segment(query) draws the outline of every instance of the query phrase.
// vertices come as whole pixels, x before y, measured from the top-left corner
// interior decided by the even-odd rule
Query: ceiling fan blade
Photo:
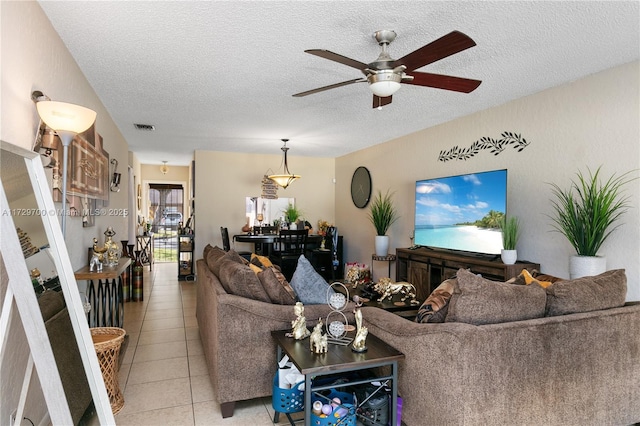
[[[357,69],[362,70],[368,67],[368,65],[364,63],[341,55],[327,50],[319,49],[309,49],[304,52],[314,55],[337,62]]]
[[[308,91],[302,92],[292,95],[294,97],[301,97],[320,92],[347,85],[359,82],[364,82],[367,80],[363,78],[358,78],[360,79],[355,79],[342,82],[314,89]]]
[[[373,108],[380,108],[391,103],[392,101],[392,96],[384,97],[380,97],[376,95],[373,95]]]
[[[481,83],[481,81],[472,79],[437,74],[418,72],[412,72],[407,74],[414,77],[412,81],[403,81],[403,84],[409,84],[436,88],[466,93],[469,93],[476,89]]]
[[[468,36],[458,31],[452,31],[452,32],[414,51],[395,61],[392,65],[394,67],[401,65],[405,65],[408,71],[412,71],[419,68],[447,57],[453,54],[460,52],[476,45],[476,43]]]

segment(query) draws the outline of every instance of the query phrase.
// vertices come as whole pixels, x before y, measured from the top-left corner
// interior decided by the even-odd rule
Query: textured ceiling
[[[282,138],[290,138],[291,156],[336,157],[592,74],[640,58],[639,2],[547,2],[371,1],[147,2],[109,1],[57,2],[41,1],[41,5],[141,163],[188,164],[195,149],[278,154]],[[380,110],[371,109],[372,95],[364,82],[296,99],[292,94],[362,76],[358,70],[304,53],[304,49],[323,48],[366,63],[376,59],[380,50],[371,34],[379,29],[393,29],[399,34],[390,47],[391,57],[398,58],[456,29],[472,37],[478,45],[419,70],[482,80],[480,87],[469,94],[405,85],[393,96],[393,103]],[[133,122],[155,125],[154,133],[134,130]]]

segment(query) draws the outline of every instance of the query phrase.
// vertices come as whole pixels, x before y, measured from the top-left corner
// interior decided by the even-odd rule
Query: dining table
[[[252,243],[254,247],[254,253],[262,255],[269,256],[271,253],[274,243],[276,243],[279,237],[279,235],[275,233],[266,233],[264,234],[237,234],[233,236],[234,242]]]

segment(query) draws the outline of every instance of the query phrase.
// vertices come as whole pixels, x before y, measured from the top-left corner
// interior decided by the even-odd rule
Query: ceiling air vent
[[[134,127],[138,130],[145,131],[153,131],[155,130],[155,126],[148,124],[144,124],[134,123]]]

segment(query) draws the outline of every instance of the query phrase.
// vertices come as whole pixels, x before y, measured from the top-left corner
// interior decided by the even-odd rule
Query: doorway
[[[153,219],[151,229],[153,233],[154,243],[154,262],[177,262],[178,258],[178,229],[184,224],[184,190],[182,185],[176,184],[149,184],[149,197],[150,201],[149,210],[149,217]]]

